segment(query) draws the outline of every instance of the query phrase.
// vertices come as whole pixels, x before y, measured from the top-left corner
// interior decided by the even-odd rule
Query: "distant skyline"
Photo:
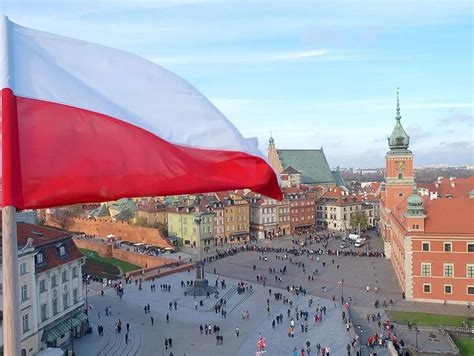
[[[387,141],[395,123],[396,88],[400,87],[402,124],[411,137],[410,149],[415,153],[415,166],[442,164],[467,165],[474,163],[473,128],[473,7],[471,1],[412,1],[368,1],[188,0],[149,0],[47,1],[3,0],[2,12],[21,25],[119,48],[142,56],[182,76],[212,101],[246,137],[258,137],[261,150],[265,152],[271,132],[278,148],[323,148],[331,167],[383,167]]]

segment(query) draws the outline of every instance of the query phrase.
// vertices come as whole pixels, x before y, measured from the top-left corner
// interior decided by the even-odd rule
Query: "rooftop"
[[[321,149],[279,149],[277,151],[282,165],[285,169],[291,166],[294,169],[302,173],[302,183],[308,184],[335,183],[335,179],[331,171],[323,150]]]

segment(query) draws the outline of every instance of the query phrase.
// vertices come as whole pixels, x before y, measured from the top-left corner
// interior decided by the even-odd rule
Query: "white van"
[[[360,237],[358,234],[349,234],[348,237],[348,239],[354,241],[361,238]]]
[[[365,239],[361,238],[358,238],[355,242],[354,246],[357,247],[355,248],[362,247],[365,243]]]

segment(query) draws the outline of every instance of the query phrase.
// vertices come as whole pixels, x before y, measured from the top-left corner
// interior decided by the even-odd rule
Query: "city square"
[[[269,355],[291,355],[294,350],[307,350],[306,341],[310,342],[311,354],[316,355],[316,346],[330,347],[334,355],[348,354],[347,345],[351,345],[355,334],[352,327],[356,328],[362,340],[381,330],[376,323],[365,322],[365,315],[381,312],[385,321],[387,317],[383,311],[374,307],[375,300],[393,302],[394,306],[402,302],[400,290],[387,260],[381,257],[370,257],[334,256],[325,254],[296,256],[285,253],[244,251],[206,264],[206,276],[212,286],[218,277],[219,296],[201,297],[185,296],[181,281],[187,282],[194,279],[194,270],[178,273],[142,283],[141,289],[134,283],[124,285],[124,295],[120,299],[115,290],[93,281],[88,287],[88,303],[94,308],[88,312],[93,332],[75,340],[74,348],[78,354],[171,355],[207,355],[211,353],[234,355],[249,355],[257,352],[256,343],[261,334],[267,341],[267,351]],[[289,236],[283,239],[259,243],[260,248],[271,246],[276,249],[293,248],[295,244]],[[216,345],[215,334],[207,335],[200,333],[200,325],[219,325],[224,345]],[[347,309],[340,305],[343,292],[345,300],[351,299],[351,330],[347,331],[342,316],[343,311],[349,316]],[[226,319],[213,308],[220,298],[226,299]],[[317,306],[325,306],[327,311],[321,323],[315,323],[314,314]],[[274,299],[277,292],[292,299],[292,307]],[[242,294],[237,294],[235,288],[240,281],[253,286]],[[370,252],[380,252],[380,243],[375,236],[370,243]],[[306,295],[289,293],[286,287],[301,287],[306,290]],[[310,313],[308,320],[303,322],[303,318],[296,319],[296,308]],[[337,250],[341,240],[332,238],[327,248]],[[288,328],[292,317],[294,321],[294,337],[288,337]],[[161,284],[171,284],[171,292],[161,291]],[[272,322],[281,313],[284,320],[272,327]],[[97,325],[104,326],[104,336],[97,336]],[[165,348],[165,338],[172,338],[173,346]],[[303,248],[316,249],[321,243],[312,243]],[[122,332],[118,334],[116,328],[119,318],[122,326]],[[379,348],[378,355],[389,354],[386,348]],[[301,325],[308,323],[308,332],[301,332]],[[265,287],[261,281],[257,281],[257,276],[266,278]],[[111,315],[106,316],[106,306],[111,306]],[[284,280],[275,283],[275,276],[279,276]],[[278,272],[285,266],[288,270],[283,274]],[[221,281],[225,281],[226,289],[221,289]],[[312,307],[308,307],[309,298],[313,298]],[[351,355],[356,355],[356,349],[351,347]],[[144,308],[149,305],[151,311],[145,313]],[[130,332],[126,332],[126,323],[130,324]],[[269,272],[270,267],[278,271],[274,274]],[[181,252],[181,259],[190,256]],[[316,278],[308,282],[308,275]],[[248,311],[248,320],[242,317]],[[154,283],[156,292],[150,290]],[[239,331],[239,337],[235,336],[237,327]],[[209,252],[208,257],[216,253]]]
[[[0,21],[1,146],[0,203],[0,356],[206,356],[210,355],[263,356],[474,356],[474,212],[473,115],[472,64],[473,6],[468,0],[384,1],[253,1],[205,0],[99,1],[3,0]]]

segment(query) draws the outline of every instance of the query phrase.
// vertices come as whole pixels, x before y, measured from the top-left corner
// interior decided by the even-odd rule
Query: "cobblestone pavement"
[[[224,320],[220,313],[215,313],[213,307],[217,300],[213,297],[195,300],[204,302],[195,310],[193,297],[184,297],[184,289],[179,286],[181,281],[192,280],[193,274],[181,273],[154,280],[158,291],[150,292],[151,281],[144,283],[141,292],[134,284],[125,286],[125,294],[121,300],[112,289],[106,289],[104,297],[100,296],[101,284],[89,285],[89,303],[95,308],[90,313],[90,321],[94,332],[75,341],[75,350],[77,355],[168,355],[172,351],[174,356],[225,355],[238,355],[245,356],[254,354],[259,333],[267,339],[268,355],[292,355],[295,347],[299,350],[305,346],[306,341],[310,341],[314,351],[317,343],[331,347],[334,355],[347,355],[346,346],[350,339],[341,320],[341,309],[329,300],[317,298],[311,310],[307,307],[309,296],[291,296],[293,303],[292,308],[275,299],[273,295],[277,292],[290,296],[287,291],[273,288],[271,297],[268,289],[258,284],[252,284],[252,290],[238,295],[235,288],[239,280],[225,278],[228,287],[220,292],[220,296],[227,300],[227,316]],[[327,313],[320,324],[316,324],[313,318],[308,319],[308,333],[301,332],[301,320],[296,320],[295,307],[313,312],[318,303],[327,307]],[[215,335],[200,335],[199,326],[210,323],[218,325],[224,338],[223,345],[216,345]],[[286,334],[289,325],[288,308],[295,321],[295,335],[292,339]],[[284,316],[282,324],[277,324],[272,329],[272,320],[281,312]],[[160,292],[161,283],[171,284],[171,292]],[[164,338],[173,338],[173,348],[165,349]],[[122,325],[122,331],[119,335],[114,329],[115,324],[120,318]],[[130,323],[129,344],[125,344],[126,323]],[[100,324],[104,326],[104,337],[98,336],[96,327]],[[105,316],[106,305],[112,306],[112,316]],[[169,310],[169,302],[177,301],[177,310]],[[242,318],[243,311],[248,311],[250,316],[247,321]],[[144,314],[144,307],[150,303],[150,313]],[[236,338],[235,327],[240,328],[240,337]],[[209,281],[215,281],[216,276],[208,275]],[[266,312],[268,298],[271,313]],[[166,313],[171,319],[166,323]],[[155,319],[151,326],[151,317]]]

